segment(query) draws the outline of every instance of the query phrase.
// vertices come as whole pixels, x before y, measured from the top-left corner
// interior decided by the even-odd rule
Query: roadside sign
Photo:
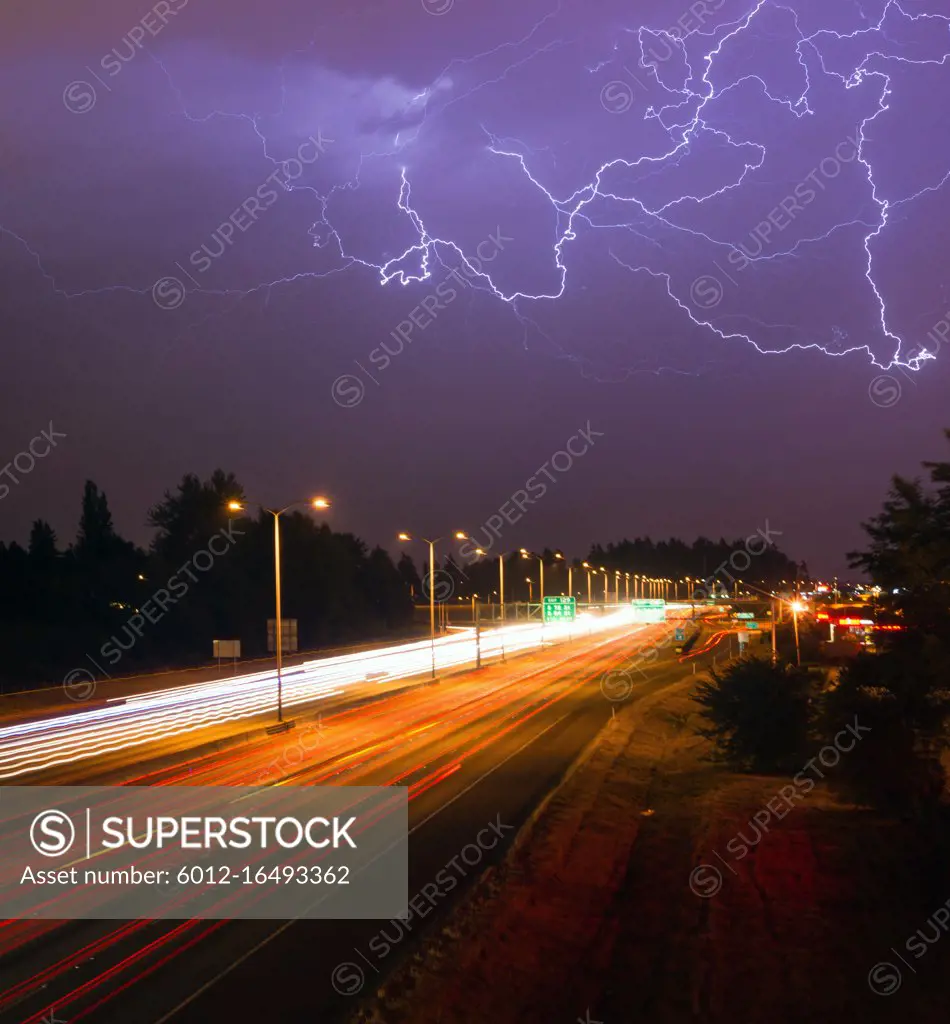
[[[738,641],[740,646],[743,646],[747,644],[749,640],[749,633],[741,630],[738,634]]]
[[[551,597],[546,596],[543,600],[543,622],[562,621],[576,621],[576,599],[572,597],[557,596]]]
[[[281,643],[282,653],[295,653],[298,649],[298,619],[281,619]],[[276,653],[276,619],[267,619],[267,649],[269,653]]]
[[[237,639],[220,640],[216,639],[213,642],[213,658],[221,660],[225,658],[236,659],[241,659],[241,641]]]
[[[753,621],[748,621],[744,623],[744,628],[750,630],[760,630],[760,623]]]
[[[675,634],[674,638],[675,642],[681,642],[685,641],[685,629],[681,627],[677,627],[675,630]]]
[[[755,618],[755,614],[751,612],[738,612],[734,614],[737,619],[750,620]]]
[[[641,623],[657,623],[666,621],[666,601],[661,599],[632,599],[630,603],[634,614],[634,621]]]

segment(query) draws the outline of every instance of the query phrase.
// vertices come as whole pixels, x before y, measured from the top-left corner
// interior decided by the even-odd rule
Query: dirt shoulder
[[[405,1024],[550,1021],[659,1022],[695,1021],[781,1024],[905,1019],[922,1022],[946,1020],[946,973],[950,941],[931,919],[950,893],[919,892],[912,857],[898,826],[834,801],[823,782],[757,833],[750,823],[790,780],[732,774],[708,762],[709,744],[695,734],[698,719],[689,695],[697,679],[690,675],[622,709],[601,736],[592,755],[566,780],[520,837],[502,866],[475,888],[353,1020]],[[917,957],[904,945],[919,929],[924,951]]]

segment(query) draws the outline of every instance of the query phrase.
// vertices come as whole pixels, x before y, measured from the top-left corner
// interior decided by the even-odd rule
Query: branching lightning
[[[619,27],[610,55],[585,70],[593,74],[620,62],[621,40],[636,39],[638,71],[664,96],[661,104],[646,107],[643,121],[661,129],[669,144],[655,152],[612,157],[569,194],[558,195],[531,162],[542,151],[517,140],[498,137],[484,123],[485,152],[497,161],[512,165],[551,210],[552,232],[549,268],[552,286],[540,293],[502,287],[473,254],[451,238],[433,234],[413,202],[410,158],[414,146],[459,104],[485,89],[499,86],[532,61],[566,48],[573,41],[546,37],[562,12],[562,2],[520,38],[468,58],[451,60],[429,86],[412,95],[405,112],[415,122],[393,134],[391,146],[360,153],[353,175],[322,192],[310,185],[290,184],[288,190],[307,189],[318,210],[310,228],[314,247],[331,250],[337,263],[331,270],[307,271],[238,292],[211,292],[244,295],[304,278],[321,278],[357,267],[373,272],[382,287],[426,282],[449,254],[487,294],[510,306],[524,328],[540,329],[528,314],[533,304],[557,302],[570,288],[571,251],[580,231],[617,233],[655,249],[662,248],[656,234],[730,253],[736,244],[686,223],[691,213],[738,193],[758,181],[769,166],[768,145],[710,123],[713,110],[735,91],[754,89],[791,124],[814,117],[816,84],[834,79],[846,90],[872,88],[878,107],[857,126],[857,162],[866,178],[871,217],[851,217],[780,251],[744,256],[750,267],[801,259],[839,233],[862,233],[868,296],[891,354],[881,362],[870,344],[830,349],[794,325],[765,324],[747,315],[754,327],[740,330],[726,325],[727,315],[701,310],[668,270],[622,258],[610,244],[607,251],[618,268],[660,283],[677,318],[686,316],[695,326],[725,340],[746,343],[764,355],[806,349],[838,357],[865,352],[875,366],[917,369],[935,356],[923,346],[908,356],[906,342],[891,327],[887,301],[875,275],[875,251],[883,242],[894,211],[946,186],[950,172],[910,196],[885,196],[868,151],[871,125],[889,109],[894,65],[950,65],[950,16],[909,13],[899,0],[888,0],[876,23],[857,5],[861,26],[848,34],[823,28],[806,35],[792,0],[752,0],[740,18],[716,24],[711,17],[691,31],[674,32],[662,27]],[[398,255],[378,262],[352,254],[332,218],[335,198],[361,189],[364,166],[370,161],[391,161],[399,172],[393,179],[394,208],[410,229],[414,240]],[[804,88],[786,96],[757,74],[742,74],[728,81],[720,70],[731,47],[768,15],[785,20]],[[651,203],[642,189],[611,184],[622,175],[634,176],[639,186],[679,166],[699,144],[722,145],[740,158],[734,177],[721,185]],[[912,59],[897,52],[888,32],[901,25],[932,28],[946,37],[946,52],[940,57]],[[197,123],[221,116],[245,121],[260,140],[264,157],[277,167],[259,116],[218,110],[193,116],[163,63],[154,58],[165,73],[186,117]],[[860,60],[846,73],[829,68],[825,46],[844,43],[860,46]],[[649,47],[658,39],[684,70],[673,87],[661,79],[661,68]],[[488,58],[502,58],[506,65],[483,78],[448,89],[445,84]],[[786,329],[797,339],[782,348],[766,347],[753,328]],[[25,248],[59,295],[70,295],[58,287],[39,256],[22,237],[1,227]],[[119,290],[144,294],[151,290],[114,285],[79,295]],[[837,342],[845,341],[842,328],[831,328]]]

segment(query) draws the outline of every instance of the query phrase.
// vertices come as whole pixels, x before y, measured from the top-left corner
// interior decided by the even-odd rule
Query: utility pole
[[[480,634],[480,628],[479,607],[476,602],[474,606],[475,612],[475,627],[476,649],[476,669],[481,669],[482,665],[481,657]]]
[[[429,569],[430,625],[431,671],[431,679],[436,679],[435,630],[435,541],[428,541],[430,552]]]
[[[798,607],[799,607],[797,600],[793,606],[793,615],[794,631],[796,650],[796,662],[799,668],[801,665],[801,655],[799,643]]]
[[[274,514],[274,548],[275,582],[276,599],[275,604],[276,615],[275,628],[276,652],[277,694],[277,713],[278,723],[283,723],[282,694],[282,617],[281,594],[281,564],[279,514]]]

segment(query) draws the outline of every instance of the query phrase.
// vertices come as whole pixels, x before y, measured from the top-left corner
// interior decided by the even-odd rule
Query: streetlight
[[[555,552],[554,555],[554,559],[557,560],[564,560],[564,556],[563,553],[559,552]]]
[[[619,598],[620,580],[622,573],[618,568],[615,572],[615,603],[619,604]]]
[[[589,562],[584,561],[581,566],[587,571],[588,609],[592,603],[592,567]]]
[[[533,582],[530,577],[525,576],[525,579],[528,584],[529,590],[529,603],[533,603]]]
[[[429,563],[430,628],[431,652],[431,679],[436,679],[435,640],[435,543],[444,538],[436,538],[431,540],[426,538],[419,538],[429,545],[430,556]],[[412,542],[413,538],[409,533],[401,532],[396,536],[400,542]],[[461,531],[455,531],[454,540],[468,540],[467,535]]]
[[[793,614],[794,631],[796,648],[796,661],[798,666],[801,667],[801,660],[799,640],[798,613],[807,610],[806,606],[801,602],[797,600],[791,603],[791,607]]]
[[[272,509],[255,502],[245,502],[234,499],[227,502],[227,509],[232,512],[242,512],[250,504],[273,516],[274,532],[275,598],[276,619],[275,623],[277,690],[277,723],[283,723],[282,702],[282,620],[281,593],[280,516],[290,510],[305,505],[315,510],[327,510],[330,506],[330,500],[322,496],[306,501],[294,502],[280,509]]]
[[[499,585],[500,615],[501,621],[505,620],[504,580],[504,552],[498,555],[499,567]],[[477,556],[485,556],[487,552],[480,548],[476,548],[474,554]]]
[[[538,555],[534,555],[526,549],[522,548],[520,552],[522,559],[529,559],[533,557],[538,558],[539,564],[539,601],[543,606],[544,594],[544,567],[543,556]],[[530,592],[529,590],[529,603],[531,603]]]
[[[606,612],[606,606],[608,602],[608,574],[606,568],[602,566],[599,571],[603,573],[604,577],[604,594],[605,614]]]
[[[628,604],[630,600],[629,590],[631,574],[628,572],[624,572],[625,582],[625,599]]]

